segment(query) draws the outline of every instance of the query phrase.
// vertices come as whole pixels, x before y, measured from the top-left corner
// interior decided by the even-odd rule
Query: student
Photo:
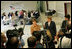
[[[32,21],[33,25],[32,23],[31,30],[31,34],[35,31],[40,31],[40,27],[41,28],[37,23],[35,18],[33,18]]]
[[[6,48],[6,44],[5,46],[6,41],[6,37],[2,32],[1,34],[1,48]]]

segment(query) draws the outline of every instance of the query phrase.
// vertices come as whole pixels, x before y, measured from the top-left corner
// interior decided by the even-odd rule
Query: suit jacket
[[[61,30],[62,28],[63,33],[67,32],[66,25],[67,27],[67,21],[65,19],[62,23]]]
[[[48,26],[48,22],[45,23],[45,29],[49,29],[51,34],[52,34],[53,39],[56,34],[56,25],[54,21],[51,21],[50,26]]]

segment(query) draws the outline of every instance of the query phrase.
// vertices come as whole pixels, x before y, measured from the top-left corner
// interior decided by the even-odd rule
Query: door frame
[[[70,3],[64,3],[65,15],[67,15],[67,4],[72,4]]]

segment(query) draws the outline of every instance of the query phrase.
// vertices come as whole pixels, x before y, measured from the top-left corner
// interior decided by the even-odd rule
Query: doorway
[[[65,9],[65,15],[69,14],[71,17],[71,3],[64,3]]]

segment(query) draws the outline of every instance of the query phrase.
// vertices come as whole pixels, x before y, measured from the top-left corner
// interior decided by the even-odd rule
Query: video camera
[[[6,32],[7,38],[15,37],[19,37],[19,33],[18,30],[14,29],[13,30],[9,30]]]
[[[9,30],[6,32],[7,38],[16,37],[21,37],[19,36],[23,35],[23,28],[16,29],[17,25],[18,24],[12,25],[16,28],[12,30]]]

